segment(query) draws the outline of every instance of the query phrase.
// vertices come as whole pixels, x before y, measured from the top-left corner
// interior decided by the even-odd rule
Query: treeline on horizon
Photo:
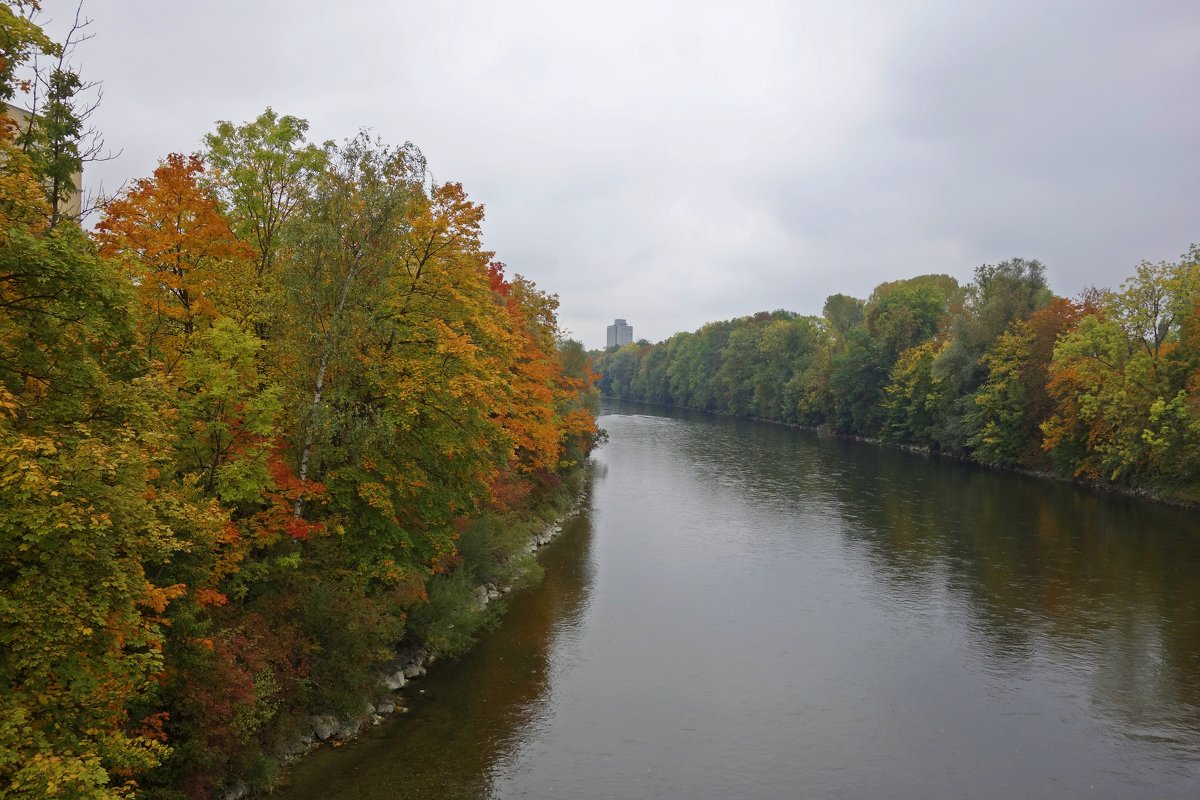
[[[641,342],[598,356],[599,386],[605,396],[815,427],[971,458],[982,463],[1054,473],[1194,503],[1200,501],[1200,247],[1194,245],[1175,263],[1142,263],[1118,290],[1090,289],[1074,300],[1053,295],[1039,261],[1019,259],[979,267],[965,287],[949,275],[926,275],[879,284],[866,301],[838,293],[827,298],[821,317],[778,311],[707,324],[653,345]]]
[[[50,40],[30,16],[37,4],[0,4],[0,104],[33,85],[42,91],[33,126],[0,125],[0,796],[30,798],[209,797],[236,778],[267,787],[281,745],[292,742],[313,712],[359,715],[378,687],[379,668],[403,641],[461,649],[481,619],[472,588],[530,570],[527,538],[596,440],[594,375],[581,344],[560,337],[555,297],[505,270],[481,244],[482,209],[455,183],[433,183],[415,146],[388,146],[364,133],[341,145],[309,143],[305,121],[270,111],[243,125],[220,122],[196,155],[173,154],[107,204],[91,235],[63,210],[85,156],[78,76],[62,65],[63,45]]]

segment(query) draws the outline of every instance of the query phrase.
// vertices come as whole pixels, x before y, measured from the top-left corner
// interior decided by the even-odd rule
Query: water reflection
[[[612,442],[598,454],[592,509],[576,530],[548,551],[546,584],[520,599],[498,633],[461,663],[428,679],[435,699],[352,754],[305,764],[292,797],[637,798],[818,797],[1193,797],[1200,782],[1200,530],[1194,513],[777,426],[614,404],[605,409]]]
[[[585,504],[581,513],[569,519],[561,536],[540,555],[547,575],[539,585],[511,596],[511,609],[501,626],[456,664],[438,664],[428,677],[405,690],[412,704],[411,714],[392,719],[363,739],[336,750],[325,749],[296,766],[287,787],[277,795],[288,800],[352,798],[356,800],[398,800],[430,797],[473,800],[490,795],[495,774],[510,771],[517,745],[537,733],[552,710],[551,688],[555,675],[569,668],[569,659],[551,657],[551,652],[569,652],[572,639],[577,636],[592,582],[590,508]]]
[[[859,544],[881,581],[941,586],[970,617],[968,625],[997,672],[1019,669],[1039,658],[1053,660],[1057,669],[1077,672],[1087,680],[1096,710],[1119,718],[1123,734],[1146,728],[1172,731],[1171,737],[1194,750],[1200,743],[1200,615],[1198,538],[1194,514],[1126,499],[1085,492],[1071,487],[944,462],[918,463],[907,454],[880,452],[878,477],[869,493],[849,482],[838,487],[843,508],[856,522],[844,534]]]
[[[1038,733],[1048,741],[1096,734],[1149,747],[1123,753],[1120,775],[1108,777],[1127,787],[1152,787],[1163,797],[1200,782],[1200,530],[1195,513],[1029,477],[1013,475],[871,445],[823,439],[809,432],[732,420],[614,405],[610,412],[659,415],[686,422],[658,440],[695,469],[701,483],[729,490],[757,507],[792,516],[791,527],[807,530],[794,544],[814,549],[828,544],[812,534],[811,517],[825,515],[821,530],[835,532],[870,583],[868,596],[919,636],[922,620],[951,620],[936,636],[960,635],[963,667],[981,675],[985,690],[1002,705],[1017,694],[1026,695],[1012,713],[1040,714],[1046,708],[1065,717]],[[1078,758],[1100,773],[1113,771],[1103,760],[1113,748],[1099,746]],[[779,556],[780,542],[747,541]],[[1091,745],[1079,740],[1068,747],[1085,752]],[[760,530],[748,532],[752,540],[773,535]]]

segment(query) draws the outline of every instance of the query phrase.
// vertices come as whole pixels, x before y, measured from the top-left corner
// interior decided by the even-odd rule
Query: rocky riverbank
[[[420,680],[442,655],[434,649],[424,646],[403,647],[380,670],[377,694],[372,698],[363,700],[362,710],[354,714],[317,713],[308,718],[297,736],[284,746],[277,754],[281,765],[288,766],[326,745],[337,747],[356,738],[370,728],[379,725],[390,716],[409,711],[404,690]],[[543,529],[531,536],[524,551],[532,555],[555,539],[562,532],[565,521],[580,511],[584,498],[581,492],[569,510],[548,523]],[[474,587],[472,598],[478,610],[483,611],[500,598],[511,593],[524,574],[518,571],[509,582],[499,583],[487,582]],[[244,800],[253,794],[247,784],[239,782],[228,787],[217,796],[222,800]]]

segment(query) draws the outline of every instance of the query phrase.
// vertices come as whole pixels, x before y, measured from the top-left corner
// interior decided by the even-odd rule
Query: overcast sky
[[[639,337],[655,341],[710,321],[778,308],[818,314],[827,294],[843,292],[865,298],[879,281],[943,271],[967,282],[976,266],[1016,256],[1041,259],[1058,294],[1121,283],[1141,260],[1175,260],[1200,233],[1200,2],[1139,0],[795,2],[677,0],[384,2],[85,0],[95,37],[77,53],[86,78],[104,81],[104,103],[94,120],[121,158],[89,168],[84,183],[112,186],[149,174],[164,154],[195,151],[216,120],[247,121],[269,106],[310,120],[313,140],[343,139],[368,126],[390,143],[414,142],[424,151],[437,181],[458,181],[487,208],[486,243],[503,262],[561,298],[560,322],[589,347],[603,347],[606,324],[624,316]],[[72,15],[73,2],[43,0],[52,32]]]

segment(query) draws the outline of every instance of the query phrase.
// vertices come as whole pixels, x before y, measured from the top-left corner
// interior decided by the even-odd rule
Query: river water
[[[544,554],[545,582],[514,596],[506,620],[460,662],[436,665],[427,678],[405,690],[413,708],[351,745],[314,754],[296,768],[282,798],[365,800],[415,798],[712,798],[1200,798],[1200,514],[767,424],[609,403],[601,420],[611,440],[596,453],[589,501]]]

